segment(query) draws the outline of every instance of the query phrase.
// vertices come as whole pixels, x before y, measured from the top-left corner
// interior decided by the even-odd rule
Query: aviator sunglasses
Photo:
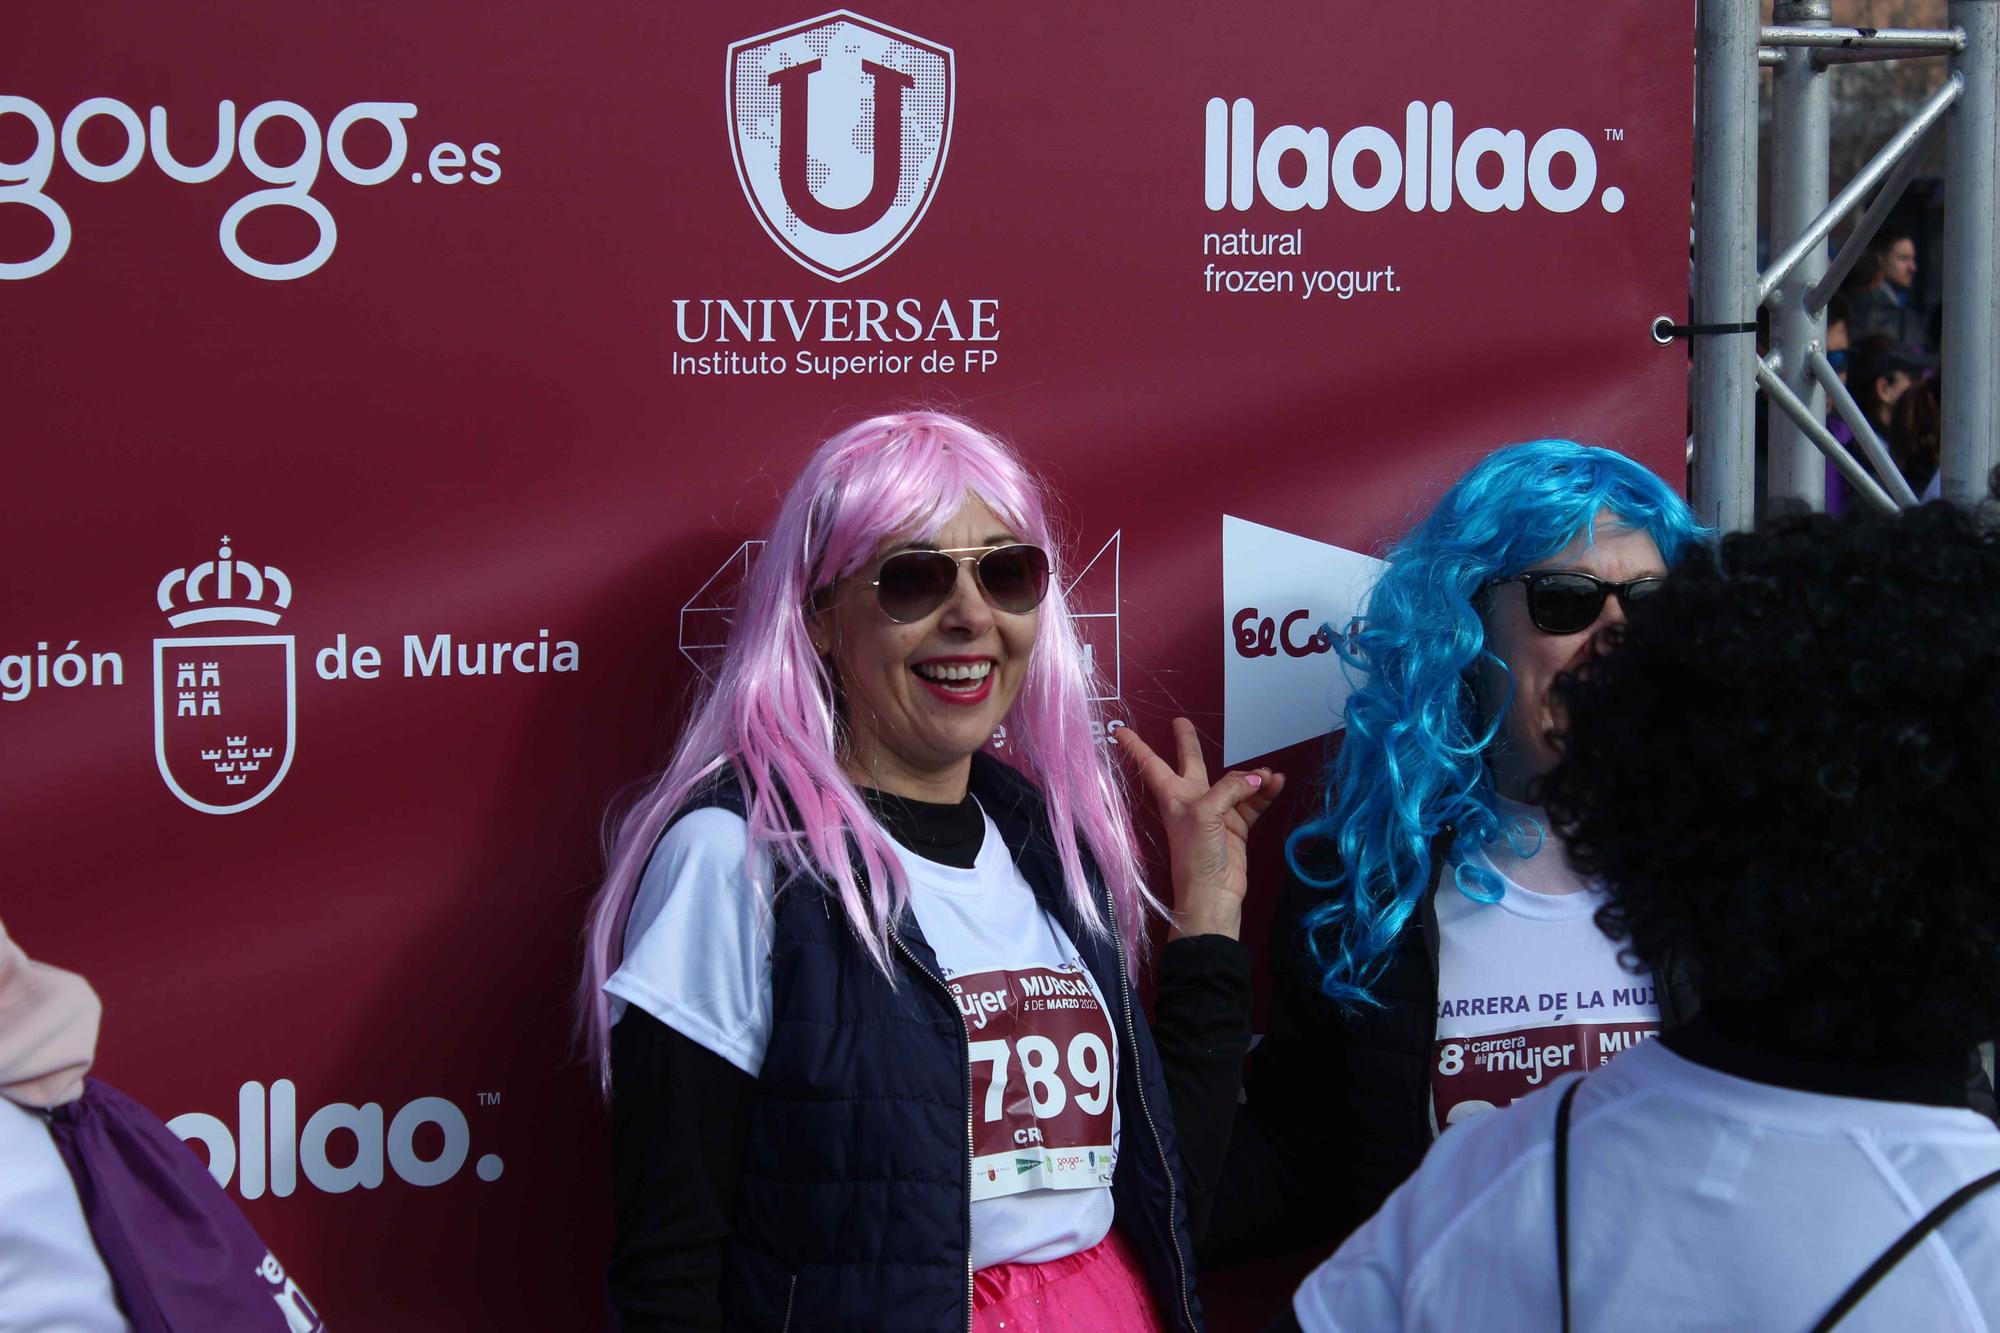
[[[1024,614],[1035,609],[1045,597],[1050,571],[1047,553],[1037,545],[1018,543],[1003,546],[938,550],[901,550],[884,559],[869,586],[875,589],[880,607],[890,620],[906,624],[924,619],[951,598],[961,563],[972,563],[977,585],[991,607],[1012,614]]]
[[[1596,622],[1608,596],[1616,595],[1628,612],[1631,604],[1658,591],[1665,581],[1662,576],[1649,576],[1614,583],[1580,571],[1533,571],[1489,580],[1487,588],[1515,582],[1526,584],[1528,612],[1532,623],[1541,631],[1554,635],[1574,634],[1587,629]]]

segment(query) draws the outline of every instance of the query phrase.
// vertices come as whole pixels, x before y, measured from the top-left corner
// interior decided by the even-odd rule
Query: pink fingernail
[[[1245,776],[1248,783],[1253,789],[1260,788],[1264,780],[1261,775],[1253,773]]]

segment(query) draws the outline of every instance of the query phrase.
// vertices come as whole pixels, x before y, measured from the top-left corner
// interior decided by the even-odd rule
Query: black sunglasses
[[[1515,582],[1525,583],[1530,620],[1542,632],[1558,635],[1578,633],[1592,626],[1601,614],[1606,598],[1614,594],[1628,611],[1632,603],[1658,591],[1666,581],[1660,576],[1647,576],[1616,583],[1580,571],[1531,571],[1490,580],[1485,586],[1492,587]]]
[[[883,560],[869,586],[875,589],[880,607],[891,621],[908,624],[924,619],[951,598],[961,563],[972,563],[977,584],[990,606],[1012,614],[1024,614],[1035,609],[1046,595],[1050,572],[1048,555],[1040,546],[1018,543],[995,547],[899,551]]]

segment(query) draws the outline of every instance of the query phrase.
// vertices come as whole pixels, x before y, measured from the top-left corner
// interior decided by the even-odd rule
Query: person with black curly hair
[[[1744,1328],[1988,1329],[2000,1324],[2000,1188],[2000,1128],[1975,1106],[1966,1071],[1979,1043],[2000,1030],[2000,561],[2000,529],[1966,510],[1937,504],[1891,516],[1806,516],[1690,552],[1659,593],[1634,606],[1610,650],[1559,680],[1560,757],[1540,791],[1574,866],[1602,886],[1598,925],[1643,966],[1671,957],[1696,968],[1702,1009],[1691,1022],[1441,1138],[1418,1172],[1296,1292],[1293,1325],[1306,1330]]]

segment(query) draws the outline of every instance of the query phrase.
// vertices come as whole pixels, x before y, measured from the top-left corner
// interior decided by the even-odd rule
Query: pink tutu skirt
[[[1088,1250],[1049,1262],[1000,1264],[978,1271],[974,1281],[974,1333],[1157,1333],[1166,1327],[1135,1254],[1115,1229],[1100,1244]]]

